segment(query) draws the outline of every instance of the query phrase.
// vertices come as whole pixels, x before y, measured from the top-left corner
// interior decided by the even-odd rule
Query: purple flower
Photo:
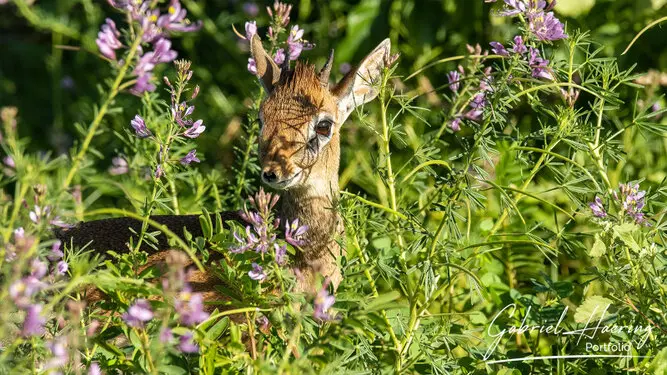
[[[102,375],[101,369],[98,363],[96,362],[92,362],[90,365],[88,373],[88,375]]]
[[[589,202],[589,206],[592,211],[594,216],[598,217],[603,218],[607,216],[607,214],[604,208],[601,198],[596,196],[594,202]]]
[[[275,63],[279,65],[284,63],[285,59],[286,59],[285,50],[282,48],[277,50],[273,58]]]
[[[504,0],[508,8],[499,14],[506,16],[511,16],[521,14],[529,15],[537,12],[545,8],[547,4],[545,0]]]
[[[98,32],[98,38],[96,39],[96,43],[99,49],[101,54],[111,60],[116,60],[115,50],[121,48],[122,45],[118,38],[120,34],[117,29],[115,23],[110,18],[106,18],[105,23],[101,27],[101,31]]]
[[[177,56],[177,52],[171,49],[171,41],[165,38],[161,38],[156,42],[154,44],[154,50],[145,54],[149,55],[151,59],[155,64],[160,63],[168,63],[174,60]]]
[[[500,43],[495,41],[491,42],[490,43],[490,44],[492,48],[492,52],[497,55],[504,56],[509,56],[509,54],[505,47]]]
[[[567,36],[564,32],[564,25],[554,16],[553,12],[543,13],[545,12],[540,12],[529,17],[529,28],[534,35],[539,39],[543,41],[553,41],[567,38]]]
[[[68,355],[66,345],[66,339],[60,337],[53,341],[47,343],[47,347],[49,348],[52,353],[53,357],[46,364],[44,369],[47,370],[54,369],[62,367],[66,365],[68,361]]]
[[[621,213],[630,217],[638,224],[648,224],[642,211],[645,205],[645,201],[646,191],[640,190],[639,184],[619,184],[620,199],[616,192],[614,192],[614,198],[621,203]]]
[[[39,222],[41,217],[46,215],[47,213],[48,215],[48,206],[43,209],[39,206],[35,205],[34,210],[29,212],[29,216],[32,222],[36,223],[37,225]]]
[[[457,132],[461,130],[460,129],[461,118],[457,116],[457,117],[454,118],[449,124],[450,127],[453,132]]]
[[[257,241],[256,237],[252,234],[250,226],[246,226],[246,235],[247,233],[246,239],[242,238],[240,234],[236,230],[233,234],[234,239],[239,243],[239,246],[234,246],[229,248],[230,252],[235,253],[242,253],[249,250],[254,247],[254,245]]]
[[[275,254],[275,260],[278,265],[282,266],[286,264],[287,260],[287,249],[286,245],[280,246],[278,244],[274,244]]]
[[[206,128],[203,124],[203,120],[199,119],[201,120],[198,120],[189,128],[183,133],[184,136],[190,138],[196,138],[204,132]]]
[[[46,264],[42,265],[38,265],[39,269],[35,271],[28,276],[14,282],[9,287],[9,296],[19,308],[26,308],[29,306],[31,297],[45,287],[46,287],[46,284],[40,280],[46,272]]]
[[[56,267],[58,274],[60,274],[61,275],[66,273],[68,269],[68,265],[65,261],[62,261],[58,262]]]
[[[199,351],[199,347],[195,343],[193,337],[193,332],[187,332],[179,338],[178,349],[183,353],[196,353]]]
[[[202,26],[201,22],[192,23],[186,19],[187,11],[181,7],[179,0],[172,0],[168,9],[168,13],[159,17],[156,25],[168,31],[185,32],[190,32],[199,30]]]
[[[260,281],[260,282],[264,280],[267,276],[263,271],[263,267],[259,266],[258,264],[253,262],[252,265],[252,270],[249,271],[248,274],[249,277],[254,280]]]
[[[157,9],[150,10],[144,9],[147,3],[145,1],[141,6],[142,9],[134,12],[134,19],[139,20],[142,28],[144,32],[143,34],[142,41],[148,43],[153,43],[157,39],[165,36],[162,29],[156,24],[156,22],[159,16],[159,10]]]
[[[44,325],[46,320],[41,316],[42,306],[38,304],[30,305],[26,310],[26,315],[23,323],[23,327],[21,333],[24,337],[28,337],[32,336],[41,335],[44,331]]]
[[[259,8],[257,4],[253,2],[245,2],[243,5],[243,11],[250,17],[256,17],[259,12]]]
[[[194,150],[189,151],[187,155],[184,157],[180,159],[180,163],[184,165],[188,165],[193,162],[199,163],[201,161],[197,158],[196,153],[196,149],[192,149]]]
[[[139,96],[145,92],[151,92],[155,91],[156,87],[151,81],[152,77],[152,73],[146,72],[137,77],[137,80],[135,84],[129,91],[134,95]]]
[[[303,236],[306,232],[309,226],[300,226],[298,217],[290,224],[289,220],[286,220],[285,225],[285,240],[290,244],[297,247],[305,245],[305,240]]]
[[[245,26],[246,38],[249,42],[251,40],[253,36],[257,34],[257,28],[256,21],[249,21],[245,23]]]
[[[122,175],[128,173],[129,169],[129,167],[127,161],[122,157],[115,157],[113,158],[112,159],[112,165],[108,170],[111,175]]]
[[[186,101],[178,105],[174,103],[171,108],[172,116],[174,120],[180,127],[191,126],[193,122],[192,120],[187,118],[194,112],[195,106],[187,106]]]
[[[10,156],[5,156],[3,159],[3,163],[8,167],[14,169],[16,168],[16,165],[14,159]]]
[[[134,74],[141,76],[146,75],[151,72],[154,68],[156,63],[153,58],[154,56],[152,52],[147,52],[140,57],[138,62],[134,70]]]
[[[160,329],[159,339],[162,344],[168,344],[173,338],[172,330],[168,327],[167,327]]]
[[[30,276],[35,278],[39,280],[43,278],[46,274],[48,270],[48,268],[47,264],[35,258],[31,263],[31,272]]]
[[[491,75],[492,69],[492,67],[487,67],[484,71],[484,76],[481,78],[480,83],[479,89],[484,92],[484,91],[493,92],[493,76]]]
[[[517,53],[518,54],[523,54],[527,52],[528,50],[523,41],[522,36],[518,35],[514,37],[513,41],[513,49],[512,47],[513,52]]]
[[[288,47],[288,51],[289,59],[293,61],[297,59],[300,55],[304,49],[309,49],[310,45],[306,41],[302,40],[304,34],[304,30],[300,29],[298,25],[294,25],[291,29],[287,41]]]
[[[256,320],[257,325],[261,332],[268,333],[270,328],[270,322],[266,316],[262,315],[260,315]]]
[[[205,321],[210,315],[203,310],[203,296],[199,293],[191,293],[187,287],[176,297],[175,306],[176,311],[180,316],[181,323],[187,326],[191,326]]]
[[[47,257],[50,261],[57,261],[61,259],[64,255],[63,251],[61,249],[62,242],[60,240],[56,240],[53,244],[51,250],[51,251]]]
[[[449,84],[449,88],[455,93],[457,93],[460,87],[460,82],[461,76],[458,71],[455,70],[448,72],[447,76]]]
[[[148,128],[146,126],[145,122],[139,115],[135,115],[134,119],[132,120],[131,121],[131,125],[135,131],[137,136],[140,138],[145,138],[151,136],[152,136],[152,134]]]
[[[529,66],[533,69],[531,73],[534,78],[543,78],[549,80],[553,80],[554,78],[548,67],[549,60],[544,59],[540,57],[540,51],[535,48],[530,48]]]
[[[483,111],[487,104],[485,93],[482,92],[475,95],[469,104],[470,110],[464,114],[464,117],[470,120],[475,121],[479,121],[482,117]]]
[[[164,174],[164,170],[163,169],[162,164],[158,164],[155,171],[154,176],[156,179],[160,179]]]
[[[292,61],[297,60],[303,50],[303,44],[296,42],[298,43],[292,43],[288,44],[289,54],[289,59]]]
[[[133,327],[140,328],[144,326],[144,323],[153,319],[154,315],[151,309],[151,307],[148,301],[144,299],[137,299],[133,305],[128,308],[127,312],[122,315],[123,320],[125,321],[128,326]]]
[[[248,58],[247,70],[251,73],[255,75],[257,75],[257,69],[255,60],[252,58]]]
[[[318,292],[315,298],[314,303],[314,311],[313,316],[316,320],[325,321],[333,319],[328,310],[334,305],[335,301],[335,297],[332,295],[330,295],[327,288],[330,282],[327,277],[322,287]]]

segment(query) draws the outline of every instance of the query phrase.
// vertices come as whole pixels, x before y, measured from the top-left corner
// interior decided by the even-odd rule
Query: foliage
[[[665,250],[666,136],[664,31],[654,27],[641,36],[627,55],[618,55],[642,28],[665,13],[664,1],[560,1],[556,7],[543,1],[467,2],[421,2],[408,0],[316,3],[304,0],[290,8],[275,3],[270,14],[254,3],[180,2],[111,2],[68,1],[45,4],[15,0],[2,6],[0,28],[8,31],[0,71],[2,138],[0,292],[0,373],[40,372],[105,373],[497,373],[664,373],[666,359],[667,254]],[[337,78],[387,34],[402,56],[398,68],[385,69],[378,99],[357,111],[342,129],[341,196],[337,209],[344,220],[347,255],[340,260],[345,279],[335,292],[322,280],[317,296],[291,292],[296,279],[286,262],[299,250],[299,223],[279,223],[273,209],[279,196],[260,192],[255,145],[261,89],[249,72],[246,37],[258,30],[270,25],[273,33],[266,46],[276,60],[305,56],[320,63],[330,47],[336,47]],[[123,214],[141,219],[144,227],[128,248],[104,254],[54,241],[51,227]],[[168,272],[147,266],[148,256],[141,245],[154,246],[158,231],[149,215],[201,213],[202,237],[186,234],[185,241],[169,234],[176,251],[168,257]],[[184,281],[187,263],[210,265],[226,301],[210,314],[203,310],[201,297]],[[241,209],[251,225],[225,228],[207,212]],[[107,293],[105,300],[84,306],[91,285]],[[230,26],[243,24],[249,18],[257,19],[236,36]],[[550,325],[575,334],[554,334],[539,329]],[[576,358],[536,359],[532,357],[582,355]],[[617,349],[590,349],[602,344],[617,344]],[[38,72],[29,79],[20,77],[28,68]],[[601,331],[609,326],[644,329]],[[48,67],[34,68],[48,54]]]

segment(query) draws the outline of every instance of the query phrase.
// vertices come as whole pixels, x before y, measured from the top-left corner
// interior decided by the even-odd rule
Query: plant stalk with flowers
[[[122,35],[118,30],[114,21],[107,18],[99,33],[96,42],[101,54],[113,64],[118,70],[115,78],[111,84],[107,95],[95,116],[78,151],[73,156],[72,165],[63,182],[62,188],[67,190],[78,172],[90,145],[103,119],[113,104],[116,96],[128,88],[131,94],[139,96],[146,92],[154,91],[156,87],[152,80],[152,71],[157,64],[173,61],[176,57],[176,52],[170,49],[171,45],[170,34],[176,32],[189,32],[197,30],[201,25],[191,23],[186,18],[186,11],[181,6],[179,0],[172,0],[166,13],[161,15],[156,6],[156,2],[136,2],[121,0],[109,0],[110,4],[127,17],[130,37],[125,58],[119,61],[115,52],[125,46],[118,38]],[[144,53],[143,48],[149,44],[153,47],[152,51]],[[128,76],[133,78],[126,80]]]

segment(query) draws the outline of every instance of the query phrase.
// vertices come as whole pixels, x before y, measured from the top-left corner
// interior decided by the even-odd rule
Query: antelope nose
[[[267,183],[272,183],[277,181],[277,177],[276,173],[270,170],[266,170],[262,172],[262,179]]]

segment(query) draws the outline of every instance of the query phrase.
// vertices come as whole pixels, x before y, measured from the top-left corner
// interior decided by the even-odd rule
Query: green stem
[[[600,136],[602,125],[602,121],[605,102],[604,99],[601,99],[599,109],[598,116],[594,138],[594,143],[587,142],[592,157],[595,162],[596,168],[599,174],[607,187],[609,193],[611,193],[613,189],[606,172],[606,168],[604,166],[603,158],[600,152],[599,146],[600,142]]]
[[[392,340],[394,344],[397,355],[401,350],[401,345],[391,324],[387,315],[386,310],[382,309],[380,312]],[[372,276],[370,272],[368,267],[365,267],[364,273],[368,281],[372,291],[372,295],[377,298],[379,295],[375,281]],[[354,244],[357,249],[359,253],[359,258],[361,263],[365,266],[367,265],[368,260],[366,259],[366,255],[363,251],[358,241],[356,232],[353,237]]]
[[[391,208],[387,207],[383,205],[369,200],[350,192],[345,191],[341,191],[341,194],[349,196],[354,198],[365,204],[382,210],[398,217],[404,220],[408,220],[407,216]]]
[[[128,69],[131,64],[138,47],[141,42],[143,34],[143,30],[138,33],[138,34],[132,45],[130,47],[128,55],[116,78],[111,87],[111,89],[107,98],[101,106],[90,127],[80,150],[74,158],[72,162],[72,165],[63,184],[63,190],[66,190],[70,185],[74,177],[78,172],[81,163],[96,132],[108,110],[108,108],[116,96],[119,92],[119,88],[123,79],[124,79]]]
[[[525,191],[537,173],[541,168],[549,152],[559,143],[560,139],[556,136],[550,143],[545,150],[546,152],[541,154],[541,155],[537,162],[532,169],[528,178],[524,182],[519,190]],[[507,217],[509,213],[508,208],[504,208],[500,216],[487,236],[487,239],[494,235],[500,228],[502,224]],[[516,205],[521,199],[524,195],[517,195],[513,201],[513,205]]]

